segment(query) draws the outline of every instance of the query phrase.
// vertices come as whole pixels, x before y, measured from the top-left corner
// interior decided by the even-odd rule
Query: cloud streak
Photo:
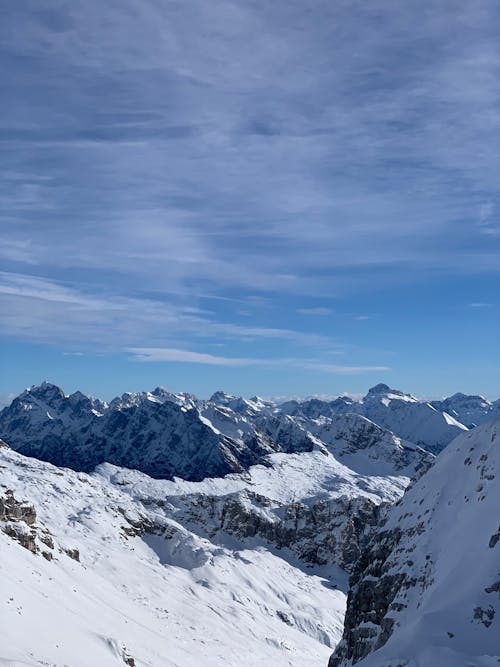
[[[333,312],[331,308],[321,307],[312,307],[310,308],[301,308],[297,309],[297,313],[302,315],[323,316],[330,316]]]
[[[376,372],[386,372],[392,370],[387,366],[364,366],[327,364],[299,359],[264,359],[224,357],[184,349],[164,348],[146,348],[128,348],[128,352],[132,354],[134,360],[141,362],[149,362],[160,363],[165,362],[188,363],[219,366],[242,367],[247,366],[278,367],[292,367],[323,372],[336,375],[352,375]]]
[[[108,272],[137,277],[159,292],[165,283],[183,288],[207,283],[222,293],[231,288],[309,294],[325,288],[332,293],[360,283],[355,273],[374,265],[402,275],[406,266],[455,272],[498,270],[499,244],[492,244],[499,158],[489,138],[498,134],[499,91],[494,83],[500,64],[494,31],[498,10],[493,2],[482,3],[480,11],[430,3],[414,8],[383,1],[375,7],[341,3],[321,4],[308,13],[301,2],[255,3],[226,2],[146,3],[133,0],[103,4],[91,0],[84,6],[76,2],[52,11],[38,8],[27,22],[21,7],[10,6],[4,23],[4,68],[7,78],[4,113],[9,130],[0,133],[3,171],[7,174],[2,190],[3,214],[11,241],[3,252],[13,262],[32,261],[67,272],[73,266],[99,280]],[[478,209],[483,241],[476,237]]]
[[[187,305],[182,301],[177,303],[148,298],[136,298],[108,293],[96,294],[90,291],[84,292],[76,286],[55,281],[33,275],[5,272],[0,272],[0,304],[3,332],[35,341],[39,340],[61,342],[125,346],[144,340],[164,342],[186,337],[204,339],[211,343],[238,341],[258,345],[264,341],[326,350],[330,353],[341,354],[351,347],[328,336],[285,328],[244,325],[213,319],[211,311]]]
[[[133,354],[135,360],[143,362],[171,362],[190,363],[221,366],[246,366],[259,364],[259,361],[254,359],[234,358],[217,356],[205,353],[200,353],[188,350],[168,348],[129,348],[127,351]]]

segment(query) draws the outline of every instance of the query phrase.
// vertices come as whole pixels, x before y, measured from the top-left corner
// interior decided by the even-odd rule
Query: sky
[[[0,403],[42,379],[102,397],[160,386],[207,396],[218,389],[244,395],[277,396],[362,393],[379,381],[420,396],[436,397],[460,391],[500,397],[500,39],[500,5],[492,0],[403,3],[392,0],[275,0],[181,0],[20,0],[4,4],[0,26],[1,111],[0,130]]]

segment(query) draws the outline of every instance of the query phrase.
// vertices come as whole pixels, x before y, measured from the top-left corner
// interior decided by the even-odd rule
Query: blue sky
[[[493,1],[457,2],[237,1],[97,0],[7,2],[0,25],[2,84],[0,227],[1,400],[43,379],[103,396],[160,385],[206,395],[219,388],[246,395],[290,395],[358,393],[379,381],[428,397],[461,390],[499,396],[500,165],[500,6]]]

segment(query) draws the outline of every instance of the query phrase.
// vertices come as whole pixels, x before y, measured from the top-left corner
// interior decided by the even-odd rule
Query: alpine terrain
[[[1,627],[8,629],[0,650],[0,665],[183,667],[226,664],[235,666],[296,665],[346,667],[358,663],[368,666],[427,665],[491,667],[500,655],[498,624],[498,566],[499,518],[498,423],[489,421],[497,408],[483,398],[459,395],[432,404],[379,384],[358,402],[344,396],[328,401],[313,399],[280,403],[259,398],[245,399],[217,391],[208,401],[163,389],[120,396],[107,403],[77,392],[68,396],[56,385],[45,383],[28,388],[0,413],[0,562],[2,573]]]

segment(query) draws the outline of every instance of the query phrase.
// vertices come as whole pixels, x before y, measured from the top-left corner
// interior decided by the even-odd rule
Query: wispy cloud
[[[129,348],[128,350],[136,361],[147,362],[175,362],[201,364],[220,366],[242,366],[285,367],[292,367],[323,372],[336,375],[354,375],[375,372],[386,372],[391,370],[386,366],[345,365],[329,364],[301,359],[285,358],[264,359],[224,357],[184,349],[164,348],[147,348]]]
[[[304,315],[321,316],[328,316],[334,313],[331,308],[323,307],[311,307],[309,308],[301,308],[297,309],[297,313]]]
[[[498,270],[499,246],[475,240],[478,208],[482,235],[493,237],[499,156],[490,139],[498,134],[499,92],[495,82],[500,62],[497,44],[495,3],[488,0],[479,9],[427,3],[418,7],[383,2],[376,5],[323,4],[308,12],[300,2],[259,3],[215,2],[208,7],[198,0],[178,4],[129,0],[107,5],[91,0],[31,13],[28,22],[21,6],[11,4],[4,18],[4,120],[9,130],[2,132],[2,209],[10,240],[3,253],[13,262],[31,262],[65,271],[76,268],[97,280],[111,273],[120,281],[133,275],[151,289],[208,285],[220,292],[234,288],[303,294],[338,293],[383,279],[381,272],[364,281],[358,272],[377,265],[408,279],[407,265],[450,272]]]
[[[245,366],[258,364],[259,360],[249,359],[224,357],[203,353],[180,349],[166,348],[129,348],[128,351],[134,355],[135,360],[145,362],[176,362],[202,364],[221,366]]]
[[[328,336],[282,328],[252,326],[219,321],[213,318],[214,313],[206,309],[196,308],[181,301],[177,303],[146,298],[127,297],[110,293],[95,294],[89,290],[84,292],[76,286],[32,275],[0,272],[0,306],[2,313],[2,328],[4,333],[30,339],[64,343],[109,344],[114,343],[118,346],[125,346],[145,340],[156,342],[174,341],[188,336],[192,339],[203,339],[214,342],[225,340],[259,344],[263,341],[267,341],[326,350],[331,354],[341,354],[351,347]]]
[[[468,304],[468,306],[472,308],[489,308],[493,305],[491,303],[485,302],[473,302]]]

